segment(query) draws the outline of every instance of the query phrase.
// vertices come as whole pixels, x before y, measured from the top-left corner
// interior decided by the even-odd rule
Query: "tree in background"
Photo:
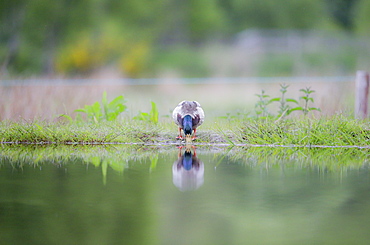
[[[231,25],[234,29],[234,33],[249,28],[261,28],[274,29],[278,28],[287,29],[308,29],[319,28],[326,19],[327,16],[324,10],[323,2],[320,0],[302,0],[298,1],[294,0],[266,0],[262,1],[254,0],[230,0],[223,3],[228,12],[228,16],[231,22]]]
[[[335,21],[337,23],[343,28],[346,30],[351,30],[353,29],[355,16],[354,13],[354,9],[359,0],[325,0],[327,12],[330,14]]]
[[[56,1],[42,0],[3,0],[0,4],[0,62],[2,75],[6,73],[26,76],[32,74],[63,74],[70,75],[79,74],[86,75],[104,66],[114,66],[130,77],[153,76],[156,63],[153,57],[157,60],[168,51],[162,47],[199,45],[208,41],[227,38],[241,31],[251,28],[257,29],[340,30],[353,31],[362,35],[369,32],[370,19],[369,14],[369,0],[202,0],[191,0],[187,1],[175,0],[60,0]]]

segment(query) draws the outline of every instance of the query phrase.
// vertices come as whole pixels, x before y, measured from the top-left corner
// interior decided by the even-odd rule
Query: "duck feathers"
[[[194,129],[201,125],[204,121],[204,112],[200,104],[196,101],[181,101],[176,107],[173,112],[172,116],[175,123],[181,128],[183,127],[183,123],[184,117],[188,115],[191,116],[192,120],[193,129]]]

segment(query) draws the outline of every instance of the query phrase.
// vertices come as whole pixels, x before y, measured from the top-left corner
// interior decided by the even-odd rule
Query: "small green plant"
[[[287,103],[293,103],[299,106],[299,103],[297,100],[290,98],[286,98],[286,93],[289,86],[290,85],[282,84],[280,86],[281,97],[271,98],[270,100],[270,96],[266,94],[264,90],[262,90],[261,94],[255,94],[259,99],[255,105],[255,109],[257,118],[265,118],[274,116],[268,111],[268,105],[274,102],[280,102],[277,118],[280,119],[288,115],[294,111],[302,111],[305,116],[311,111],[315,110],[322,111],[318,108],[309,106],[310,103],[314,103],[314,98],[310,97],[315,91],[308,87],[304,89],[300,89],[299,91],[304,93],[304,95],[299,97],[300,100],[303,100],[304,104],[303,106],[290,107],[292,106]]]
[[[314,99],[309,96],[316,91],[312,90],[311,89],[310,87],[306,87],[305,89],[300,89],[299,91],[304,93],[304,96],[301,96],[300,99],[304,101],[304,103],[303,107],[301,106],[290,109],[290,112],[295,111],[302,111],[305,116],[311,111],[315,110],[318,111],[322,111],[318,108],[314,107],[309,107],[309,102],[314,103]]]
[[[255,111],[257,115],[257,118],[265,118],[269,116],[270,116],[270,113],[268,111],[267,106],[273,102],[275,101],[279,101],[280,99],[281,98],[277,98],[269,99],[270,96],[266,94],[264,90],[262,90],[261,94],[256,94],[256,96],[260,99],[256,102],[255,107]]]
[[[290,102],[292,103],[299,104],[297,100],[289,98],[286,98],[287,87],[288,89],[289,85],[284,84],[280,84],[280,88],[281,96],[279,99],[280,104],[279,108],[278,115],[279,118],[283,118],[285,115],[289,115],[292,112],[291,107],[288,103]]]
[[[140,111],[138,115],[133,118],[133,119],[138,120],[146,121],[156,123],[158,122],[158,119],[159,115],[156,103],[152,102],[151,103],[151,111],[149,113],[143,112]]]
[[[110,102],[108,103],[107,99],[107,95],[105,91],[103,94],[101,103],[97,102],[96,102],[91,105],[85,105],[85,107],[84,108],[75,110],[75,112],[78,112],[85,113],[89,121],[91,121],[97,123],[103,120],[109,121],[113,121],[116,120],[119,115],[126,110],[127,106],[124,103],[126,102],[123,96],[122,95],[115,98]]]

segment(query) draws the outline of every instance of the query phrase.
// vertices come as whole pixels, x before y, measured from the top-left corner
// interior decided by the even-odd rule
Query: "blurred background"
[[[357,70],[370,70],[370,1],[366,0],[175,0],[62,0],[55,1],[42,0],[3,0],[0,4],[0,76],[2,83],[0,105],[1,119],[25,116],[24,112],[13,113],[17,109],[8,106],[28,94],[23,91],[13,91],[17,81],[33,78],[51,84],[69,78],[69,85],[81,84],[81,79],[99,79],[99,86],[112,84],[112,79],[120,84],[141,85],[166,82],[170,84],[177,83],[205,84],[203,80],[190,80],[196,78],[211,78],[206,84],[236,84],[234,80],[224,78],[299,77],[321,77],[320,82],[327,84],[327,88],[319,89],[325,93],[318,100],[322,100],[333,87],[340,87],[334,100],[342,100],[342,94],[352,86],[342,84],[350,81]],[[248,86],[243,91],[250,91],[251,96],[260,91],[262,85],[254,85],[247,79]],[[173,87],[160,90],[182,91],[188,94],[195,91],[194,87]],[[222,87],[213,97],[223,97],[226,87]],[[82,99],[70,108],[81,106],[90,101]],[[183,98],[173,98],[162,102],[174,104]],[[127,88],[110,88],[114,92],[126,93]],[[333,112],[344,107],[337,105],[327,110]],[[227,97],[236,98],[237,92],[230,91]],[[55,113],[54,109],[47,110],[40,115]],[[104,86],[96,90],[101,97],[101,89],[110,90]],[[300,88],[311,85],[309,79]],[[22,103],[29,105],[32,97]],[[143,98],[155,100],[149,94]],[[97,99],[92,91],[89,98]],[[213,88],[199,95],[209,93]],[[333,76],[338,83],[333,84]],[[237,84],[246,82],[238,80]],[[257,78],[256,84],[261,84]],[[69,110],[67,104],[64,109]]]
[[[0,4],[1,18],[0,41],[1,72],[3,76],[93,76],[103,72],[108,72],[119,77],[142,78],[162,77],[168,74],[181,77],[311,75],[353,74],[355,70],[369,68],[370,42],[370,1],[366,0],[184,0],[60,0],[56,1],[40,0],[3,0]]]

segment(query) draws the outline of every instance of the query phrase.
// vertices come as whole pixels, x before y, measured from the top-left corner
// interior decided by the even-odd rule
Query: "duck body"
[[[179,129],[179,135],[176,139],[182,139],[182,129],[184,132],[186,138],[186,136],[190,136],[194,133],[194,134],[192,138],[194,140],[196,137],[196,131],[197,127],[201,125],[204,121],[204,112],[200,104],[196,101],[186,101],[184,100],[177,105],[173,111],[172,117],[176,125],[178,125]]]

